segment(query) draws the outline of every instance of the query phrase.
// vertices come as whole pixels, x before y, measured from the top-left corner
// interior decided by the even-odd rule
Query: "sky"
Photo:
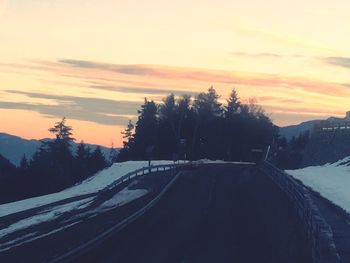
[[[0,0],[0,131],[27,138],[38,138],[51,137],[47,129],[64,116],[68,119],[67,124],[73,126],[75,139],[87,142],[119,147],[123,144],[121,134],[129,119],[136,120],[137,112],[145,97],[160,102],[164,96],[172,92],[176,95],[187,93],[194,95],[213,86],[221,96],[220,100],[224,103],[232,89],[236,89],[242,102],[246,102],[253,98],[265,109],[275,124],[282,126],[299,123],[306,120],[326,118],[330,116],[344,116],[346,111],[350,110],[350,24],[350,0],[327,0],[248,0],[244,1],[232,0],[185,0],[127,0]]]

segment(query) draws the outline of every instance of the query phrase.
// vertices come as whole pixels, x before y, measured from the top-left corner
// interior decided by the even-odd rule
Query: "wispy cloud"
[[[153,73],[151,68],[142,66],[143,65],[120,65],[116,64],[102,63],[90,61],[81,60],[67,59],[62,59],[57,62],[70,65],[74,67],[82,68],[106,70],[131,75],[145,75]]]
[[[259,59],[266,58],[281,58],[284,56],[279,54],[273,53],[268,53],[262,52],[256,53],[238,52],[231,52],[231,55],[239,57],[252,58],[261,58]]]
[[[7,109],[23,109],[36,111],[44,115],[52,117],[60,117],[65,116],[74,119],[94,122],[107,125],[125,125],[130,115],[131,116],[135,116],[139,107],[139,102],[119,101],[104,99],[80,97],[51,95],[47,94],[30,92],[25,92],[8,90],[7,93],[19,94],[27,96],[34,99],[47,99],[52,100],[57,104],[51,105],[37,104],[33,103],[9,102],[0,101],[0,108]]]
[[[324,58],[324,61],[329,64],[339,66],[341,67],[350,69],[350,57],[326,57],[328,58]]]
[[[133,87],[113,86],[108,86],[94,85],[89,87],[93,88],[105,90],[122,92],[125,93],[137,93],[141,94],[162,95],[168,95],[172,93],[176,95],[181,95],[186,94],[194,96],[199,93],[186,90],[172,89],[158,89],[139,87]]]
[[[225,71],[221,70],[213,70],[186,68],[172,67],[149,65],[122,65],[73,60],[59,60],[63,63],[71,66],[75,68],[95,69],[105,71],[110,71],[117,72],[121,74],[130,74],[131,71],[134,76],[144,76],[177,82],[180,80],[184,80],[190,83],[194,81],[199,82],[206,83],[207,86],[213,83],[220,83],[233,85],[269,87],[277,87],[303,89],[308,92],[318,93],[326,94],[330,96],[334,96],[336,90],[337,96],[350,95],[348,91],[344,90],[343,86],[340,84],[321,81],[301,77],[285,76],[272,74],[268,74],[249,72]]]
[[[126,65],[67,59],[62,59],[56,62],[37,61],[37,65],[18,65],[12,64],[11,67],[26,68],[32,68],[36,70],[43,70],[63,76],[79,79],[91,84],[86,87],[98,87],[121,92],[124,88],[111,88],[117,86],[123,87],[121,83],[130,84],[124,87],[130,87],[135,93],[139,93],[138,87],[152,92],[157,91],[152,87],[156,86],[160,90],[173,91],[177,91],[177,88],[164,88],[168,86],[174,87],[182,83],[184,90],[191,86],[196,86],[195,92],[199,91],[199,85],[204,85],[200,88],[202,90],[213,84],[236,85],[244,87],[278,87],[292,89],[302,89],[307,92],[332,96],[350,96],[349,90],[344,89],[344,85],[340,84],[301,77],[286,76],[275,74],[266,74],[262,73],[201,69],[174,67],[155,65]],[[328,63],[340,65],[344,67],[348,65],[348,58],[329,58]],[[111,85],[112,82],[118,82],[118,85]],[[158,95],[165,94],[159,91]],[[135,78],[130,78],[131,73]]]
[[[257,96],[259,97],[255,97],[258,101],[259,102],[275,102],[279,103],[296,104],[303,103],[304,101],[297,99],[291,99],[282,97],[264,96]]]
[[[50,116],[65,116],[81,120],[86,120],[109,125],[124,125],[128,116],[135,116],[144,96],[156,100],[161,100],[165,95],[172,93],[179,95],[185,94],[195,95],[213,84],[224,98],[230,91],[231,87],[236,87],[244,100],[251,96],[257,97],[261,104],[273,113],[288,108],[302,110],[297,107],[304,103],[311,103],[315,110],[321,109],[326,105],[336,105],[337,109],[344,108],[347,99],[350,95],[348,84],[330,82],[302,77],[263,73],[178,67],[173,67],[158,65],[127,65],[68,59],[62,59],[57,61],[32,61],[27,64],[13,64],[6,66],[16,69],[32,70],[41,74],[41,81],[47,72],[49,77],[44,87],[39,89],[32,85],[35,90],[45,90],[45,92],[24,92],[23,89],[17,88],[17,93],[32,98],[31,104],[27,103],[1,102],[0,107],[7,108],[24,108]],[[45,88],[50,86],[62,88],[62,96],[50,95],[55,91]],[[38,104],[39,99],[48,99],[56,102],[49,105]],[[271,53],[265,54],[256,54],[256,56],[274,57],[280,55]],[[115,100],[107,100],[102,98],[115,98]],[[1,100],[6,101],[6,93]],[[275,109],[271,106],[281,106]],[[242,56],[250,54],[241,53]]]

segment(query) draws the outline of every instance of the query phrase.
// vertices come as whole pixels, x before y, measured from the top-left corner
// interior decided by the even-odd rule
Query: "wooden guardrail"
[[[303,225],[305,231],[308,244],[311,249],[313,263],[339,263],[340,259],[336,249],[331,228],[320,214],[318,209],[305,186],[300,183],[291,176],[269,163],[265,161],[260,164],[259,169],[272,179],[287,196],[292,203]]]

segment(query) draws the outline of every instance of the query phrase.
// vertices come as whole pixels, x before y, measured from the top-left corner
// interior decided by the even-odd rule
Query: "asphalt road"
[[[320,212],[322,216],[332,229],[333,234],[333,238],[336,246],[337,251],[340,257],[340,263],[350,263],[350,220],[349,215],[347,215],[338,207],[319,195],[313,192],[312,197]]]
[[[208,165],[194,170],[185,172],[155,207],[123,230],[76,260],[78,262],[183,262],[223,262],[265,263],[311,262],[304,242],[304,234],[290,205],[283,193],[265,176],[257,172],[251,165]]]

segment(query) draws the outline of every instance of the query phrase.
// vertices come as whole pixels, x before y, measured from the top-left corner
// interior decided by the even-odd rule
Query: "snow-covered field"
[[[118,179],[124,175],[135,170],[148,166],[148,161],[127,161],[129,162],[116,163],[110,167],[103,170],[99,172],[95,175],[78,184],[74,186],[57,193],[36,197],[10,203],[0,205],[0,217],[14,213],[45,205],[62,200],[67,198],[74,197],[86,194],[92,194],[104,188]],[[152,165],[158,165],[169,164],[173,163],[172,161],[164,160],[162,161],[152,161]]]
[[[310,187],[314,190],[318,192],[324,197],[328,199],[345,210],[350,214],[350,157],[340,160],[337,162],[332,164],[328,164],[321,166],[312,166],[296,170],[287,170],[286,172],[291,175],[297,179],[301,180],[305,185]]]

